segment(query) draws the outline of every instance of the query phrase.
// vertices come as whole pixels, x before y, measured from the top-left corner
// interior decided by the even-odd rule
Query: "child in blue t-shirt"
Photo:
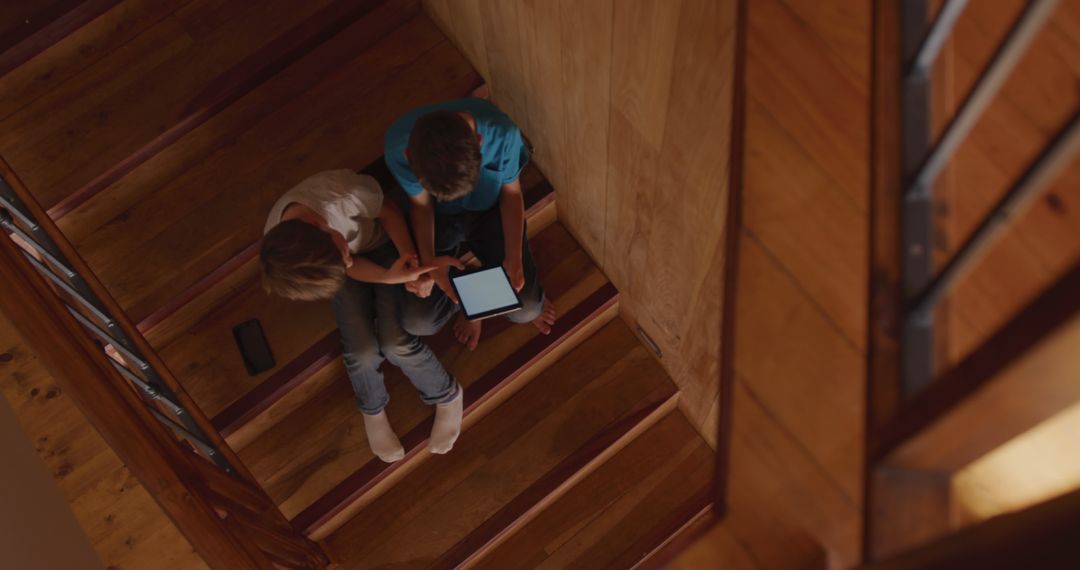
[[[414,335],[435,334],[458,310],[459,301],[449,281],[448,270],[465,251],[472,251],[484,265],[503,265],[524,307],[506,317],[516,323],[532,322],[544,334],[548,334],[555,321],[555,307],[545,300],[525,235],[524,203],[519,175],[530,159],[518,127],[492,103],[481,99],[458,99],[417,108],[397,120],[385,136],[385,161],[410,199],[410,216],[421,263],[439,268],[406,287],[415,294],[407,296],[402,305],[402,326]],[[467,320],[462,313],[454,324],[455,337],[472,351],[480,338],[481,322]]]

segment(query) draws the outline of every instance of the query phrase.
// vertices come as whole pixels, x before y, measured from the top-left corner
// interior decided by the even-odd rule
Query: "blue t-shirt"
[[[418,108],[404,115],[391,125],[385,136],[385,160],[390,170],[407,194],[411,196],[419,195],[423,189],[418,179],[411,169],[405,154],[412,128],[417,119],[430,112],[444,110],[469,113],[476,121],[477,130],[481,138],[481,167],[475,189],[464,197],[448,202],[435,202],[437,212],[447,214],[458,213],[462,211],[486,211],[496,204],[503,185],[516,181],[529,159],[520,131],[510,118],[489,101],[474,98],[442,102]]]

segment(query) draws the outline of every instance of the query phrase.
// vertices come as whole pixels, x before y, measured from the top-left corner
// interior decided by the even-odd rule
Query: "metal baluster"
[[[56,271],[24,250],[24,255],[41,274],[70,296],[99,321],[100,327],[74,307],[65,304],[76,320],[93,335],[119,352],[126,362],[138,369],[143,378],[106,355],[109,361],[125,379],[134,384],[151,400],[160,402],[174,414],[184,425],[168,420],[169,427],[175,431],[180,430],[184,436],[202,449],[209,458],[226,471],[231,471],[231,466],[202,436],[202,431],[187,412],[176,401],[176,397],[142,355],[135,345],[111,316],[105,306],[67,260],[48,234],[26,209],[19,197],[7,183],[0,178],[0,226],[25,242],[53,266]],[[149,408],[160,419],[165,417],[157,410]],[[56,275],[59,270],[64,276]]]

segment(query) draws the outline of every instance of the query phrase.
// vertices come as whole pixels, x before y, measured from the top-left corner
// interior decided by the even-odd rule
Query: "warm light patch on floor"
[[[952,480],[954,525],[964,526],[995,515],[1033,505],[1080,487],[1080,404],[1076,404],[1002,446],[956,474]]]

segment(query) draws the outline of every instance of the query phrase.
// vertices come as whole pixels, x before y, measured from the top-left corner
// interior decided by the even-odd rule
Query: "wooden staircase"
[[[217,0],[157,1],[123,0],[0,78],[0,152],[58,224],[293,525],[326,545],[343,567],[629,568],[647,561],[673,534],[711,505],[712,451],[677,408],[678,391],[657,361],[618,316],[618,293],[558,220],[554,191],[535,167],[523,175],[530,242],[545,291],[559,309],[559,323],[547,337],[497,318],[486,322],[479,348],[469,354],[445,331],[427,340],[465,388],[466,415],[461,438],[448,456],[433,456],[425,448],[433,416],[398,370],[386,363],[390,420],[406,448],[406,457],[391,466],[371,455],[340,357],[339,338],[327,303],[297,303],[267,296],[259,285],[256,250],[266,212],[281,193],[312,172],[344,165],[370,172],[389,190],[394,184],[382,164],[382,133],[397,116],[423,103],[464,96],[481,83],[478,75],[413,1],[273,1],[269,4]],[[232,326],[251,317],[260,319],[278,365],[254,377],[248,376],[232,341]]]

